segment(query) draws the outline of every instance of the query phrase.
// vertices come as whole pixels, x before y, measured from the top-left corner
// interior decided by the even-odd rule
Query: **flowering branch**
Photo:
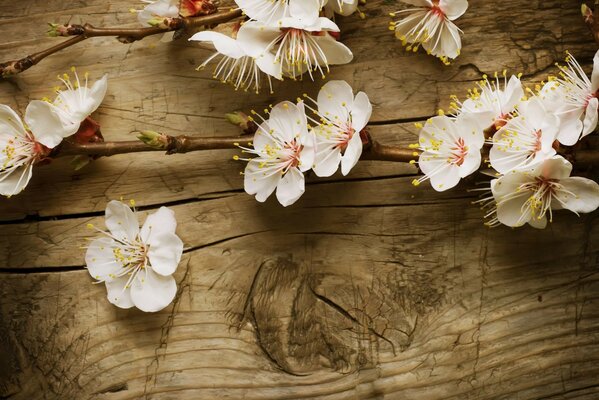
[[[50,35],[66,37],[74,36],[59,44],[39,52],[32,54],[20,59],[0,63],[0,76],[4,78],[9,76],[18,74],[30,68],[49,56],[89,38],[114,36],[122,43],[131,43],[149,36],[158,34],[201,26],[211,26],[230,21],[241,16],[243,12],[239,9],[228,9],[224,10],[218,10],[208,15],[193,17],[166,18],[157,26],[142,28],[98,28],[89,24],[79,25],[63,25],[51,24]]]
[[[50,153],[50,158],[55,158],[69,156],[107,157],[116,155],[143,152],[164,151],[167,155],[188,153],[196,151],[237,149],[240,144],[244,145],[251,141],[248,136],[220,137],[206,138],[184,135],[172,136],[149,131],[139,134],[140,141],[124,141],[102,142],[80,144],[69,141],[65,141]],[[420,150],[407,147],[387,145],[382,144],[368,137],[369,142],[365,144],[361,159],[373,161],[386,161],[413,164],[420,154]],[[566,158],[576,163],[577,167],[586,168],[599,165],[599,152],[592,150],[579,150],[575,152],[566,152],[560,153]]]

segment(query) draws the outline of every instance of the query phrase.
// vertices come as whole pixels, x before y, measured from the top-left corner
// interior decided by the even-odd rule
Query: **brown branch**
[[[179,154],[197,151],[227,149],[231,150],[236,149],[238,145],[250,145],[251,136],[221,137],[206,138],[182,135],[176,136],[160,135],[160,140],[154,145],[150,146],[141,141],[125,141],[78,144],[70,142],[64,142],[50,154],[50,158],[55,158],[67,156],[85,155],[89,156],[102,157],[141,152],[163,151],[167,154]],[[384,145],[373,140],[369,145],[365,146],[361,159],[365,160],[407,163],[417,159],[420,152],[407,147]],[[561,154],[570,159],[578,169],[599,166],[599,151],[589,150],[579,150],[573,153]]]
[[[166,18],[161,26],[142,28],[97,28],[89,24],[79,25],[57,26],[53,25],[57,36],[73,36],[73,37],[59,44],[44,50],[27,56],[21,59],[0,63],[0,76],[4,78],[9,76],[18,74],[30,68],[38,63],[48,56],[74,45],[84,40],[94,37],[100,37],[113,36],[123,43],[131,43],[135,41],[140,40],[148,36],[195,27],[204,26],[211,26],[230,21],[241,16],[243,12],[239,9],[229,9],[225,10],[221,10],[209,15],[194,17]]]
[[[205,138],[182,135],[178,136],[171,136],[163,135],[164,141],[161,145],[153,146],[148,145],[139,140],[131,141],[103,142],[83,144],[78,144],[71,142],[64,142],[51,153],[50,157],[53,158],[66,156],[85,155],[99,157],[105,157],[117,155],[142,152],[161,151],[171,154],[181,154],[195,151],[225,149],[236,149],[238,144],[247,145],[248,138],[240,137]]]

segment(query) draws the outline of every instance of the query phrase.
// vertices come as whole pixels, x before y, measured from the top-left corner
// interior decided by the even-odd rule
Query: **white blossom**
[[[144,26],[155,26],[161,23],[166,18],[175,18],[179,16],[179,0],[141,0],[142,2],[148,4],[141,10],[130,10],[133,12],[137,12],[139,22]]]
[[[330,18],[337,14],[344,16],[348,16],[358,11],[359,4],[359,0],[327,0],[324,6],[324,11],[326,16]]]
[[[311,14],[315,6],[319,11],[327,0],[235,0],[236,3],[251,20],[259,22],[266,25],[277,26],[285,18],[289,18],[292,14],[298,16],[307,15]]]
[[[158,311],[168,306],[175,297],[177,289],[176,282],[172,275],[176,270],[182,255],[183,243],[175,233],[177,224],[173,210],[162,206],[157,212],[149,215],[140,230],[138,217],[130,207],[119,201],[112,201],[107,204],[105,223],[108,231],[99,231],[104,235],[92,241],[89,246],[85,257],[88,271],[94,279],[105,284],[109,302],[121,308],[130,308],[134,306],[143,311],[150,312]]]
[[[98,80],[89,89],[88,84],[88,74],[86,73],[84,77],[85,81],[80,81],[79,77],[74,68],[70,68],[74,75],[74,79],[72,82],[68,74],[59,77],[66,87],[66,90],[60,90],[60,88],[56,88],[57,95],[54,101],[44,100],[45,101],[35,100],[30,103],[28,108],[35,109],[35,117],[45,116],[47,119],[52,114],[58,115],[63,125],[63,129],[57,129],[49,130],[42,137],[34,129],[33,132],[39,142],[50,148],[56,147],[65,137],[75,134],[78,130],[81,123],[97,109],[104,99],[107,89],[107,74]],[[38,122],[43,125],[43,120]]]
[[[554,143],[558,133],[559,119],[545,109],[542,101],[537,96],[521,103],[515,116],[506,121],[505,125],[494,134],[492,141],[492,146],[489,157],[491,166],[500,173],[504,174],[514,169],[527,168],[542,162],[556,154]]]
[[[297,104],[286,101],[278,104],[270,111],[268,120],[263,120],[254,136],[253,148],[243,148],[244,152],[256,155],[255,158],[245,159],[248,163],[245,169],[244,178],[244,188],[247,193],[255,196],[259,202],[263,202],[276,190],[276,197],[283,206],[289,206],[298,200],[305,190],[304,172],[310,169],[314,163],[315,147],[314,136],[308,132],[307,119],[302,101]]]
[[[318,0],[302,0],[301,6],[293,6],[298,3],[291,0],[289,8],[289,17],[285,17],[275,26],[268,25],[255,21],[246,22],[239,30],[237,39],[241,46],[247,54],[257,59],[264,57],[270,58],[274,54],[274,62],[281,75],[296,79],[307,72],[312,80],[314,77],[314,72],[318,72],[323,78],[331,65],[345,64],[353,60],[353,55],[349,49],[330,35],[329,31],[338,32],[339,29],[335,23],[325,17],[319,17],[320,4]]]
[[[319,177],[327,177],[333,175],[341,165],[342,174],[347,175],[352,168],[356,165],[362,153],[362,139],[360,133],[366,127],[372,112],[372,107],[368,97],[364,92],[360,92],[354,97],[352,87],[344,81],[330,81],[321,88],[316,102],[317,108],[312,110],[319,116],[319,121],[313,121],[317,124],[312,131],[316,139],[316,151],[314,171]]]
[[[481,163],[481,149],[484,143],[484,136],[474,119],[462,116],[454,119],[444,115],[431,118],[424,125],[416,124],[421,130],[419,136],[419,144],[413,147],[418,147],[422,152],[419,157],[418,165],[424,176],[412,182],[416,186],[425,181],[430,179],[432,187],[437,191],[444,191],[454,187],[459,183],[460,179],[470,175],[478,169]]]
[[[486,215],[489,219],[488,225],[492,226],[502,224],[512,227],[518,227],[527,223],[536,228],[545,228],[549,219],[550,223],[553,218],[553,210],[567,209],[577,214],[591,212],[599,207],[599,185],[594,181],[581,177],[571,177],[572,165],[561,156],[554,156],[533,168],[525,170],[514,170],[491,182],[492,197],[483,200],[490,201],[491,211]]]
[[[449,64],[449,59],[455,59],[461,52],[461,30],[452,22],[464,14],[468,7],[468,0],[401,0],[405,3],[416,6],[416,8],[411,8],[392,13],[392,17],[401,16],[399,20],[391,22],[390,29],[394,30],[396,36],[408,50],[417,51],[420,45],[429,53],[442,60],[445,64]]]
[[[551,80],[544,85],[539,96],[546,102],[546,107],[559,116],[561,124],[557,140],[564,145],[573,145],[580,139],[593,132],[598,125],[599,91],[599,50],[595,55],[592,75],[590,80],[576,59],[569,53],[566,59],[567,65],[563,66],[557,65],[560,69],[559,78]]]
[[[70,134],[57,114],[45,106],[43,101],[32,101],[27,108],[25,115],[25,126],[18,115],[9,107],[5,105],[0,105],[0,195],[10,196],[20,193],[26,186],[31,178],[34,164],[46,157],[52,147],[60,143],[62,139]]]
[[[254,58],[247,54],[244,49],[236,39],[217,32],[209,31],[202,31],[193,35],[189,40],[203,42],[211,42],[217,50],[214,54],[201,64],[199,69],[202,69],[212,61],[220,57],[220,59],[214,69],[213,78],[232,85],[235,89],[252,90],[259,93],[265,79],[272,94],[271,76],[277,79],[282,79],[281,72],[277,66],[274,59],[274,55],[268,53],[258,58]]]
[[[512,75],[508,81],[506,71],[503,71],[503,79],[500,78],[496,72],[493,80],[489,80],[488,76],[484,75],[482,81],[478,82],[478,87],[470,90],[468,97],[463,103],[458,100],[457,96],[452,95],[452,105],[453,112],[457,115],[467,115],[476,119],[480,126],[483,130],[493,126],[497,129],[500,129],[510,117],[524,97],[524,91],[519,77]]]

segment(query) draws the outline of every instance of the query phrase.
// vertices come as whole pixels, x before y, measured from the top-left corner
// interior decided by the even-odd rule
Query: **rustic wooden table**
[[[363,162],[348,176],[310,182],[305,196],[293,207],[282,208],[272,200],[262,205],[243,192],[242,164],[232,160],[233,151],[212,151],[184,155],[136,154],[102,159],[77,172],[64,159],[37,169],[28,191],[0,204],[0,399],[300,399],[598,399],[599,393],[599,231],[596,213],[579,218],[563,212],[547,230],[486,228],[466,186],[439,195],[424,184],[417,188],[409,184],[417,170],[405,164]],[[413,124],[448,106],[450,94],[463,95],[482,74],[505,69],[522,73],[527,81],[543,80],[568,49],[589,68],[596,47],[581,20],[578,0],[471,0],[467,14],[458,21],[465,34],[463,53],[449,68],[422,53],[406,52],[388,29],[388,12],[399,8],[396,0],[368,0],[366,20],[343,18],[344,41],[356,54],[353,64],[333,68],[329,78],[346,79],[358,90],[366,90],[374,104],[372,134],[385,143],[412,143],[417,135]],[[58,74],[75,65],[95,78],[107,71],[110,77],[107,99],[95,115],[107,140],[134,139],[134,130],[151,129],[170,133],[209,136],[237,134],[221,117],[235,108],[246,111],[308,92],[314,95],[322,82],[277,83],[275,96],[239,93],[210,79],[210,72],[193,70],[211,53],[183,40],[166,45],[153,37],[127,46],[109,38],[95,38],[51,57],[22,75],[0,82],[0,102],[24,111],[29,100],[50,95]],[[180,289],[174,304],[157,315],[118,309],[108,303],[103,285],[94,285],[84,266],[85,224],[102,225],[106,202],[122,197],[135,199],[144,212],[167,204],[175,210],[186,251],[176,276]],[[62,40],[43,36],[47,22],[90,22],[97,26],[137,25],[128,9],[141,4],[119,0],[0,0],[0,59],[13,59]]]

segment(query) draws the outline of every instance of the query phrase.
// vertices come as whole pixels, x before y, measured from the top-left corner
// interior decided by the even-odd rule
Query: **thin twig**
[[[597,10],[597,2],[595,1],[594,9],[592,9],[583,3],[581,7],[581,10],[584,21],[591,32],[596,43],[599,44],[599,18],[596,18],[595,13]]]
[[[195,27],[204,26],[212,26],[230,21],[241,16],[243,12],[239,9],[229,9],[225,10],[221,10],[209,15],[195,17],[175,18],[166,18],[161,26],[142,28],[98,28],[88,24],[63,26],[59,29],[58,36],[73,36],[73,37],[59,44],[17,60],[0,63],[0,75],[2,78],[18,74],[32,67],[48,56],[74,45],[84,40],[94,37],[101,37],[112,36],[117,37],[120,42],[125,43],[131,43],[135,41],[140,40],[148,36]]]

